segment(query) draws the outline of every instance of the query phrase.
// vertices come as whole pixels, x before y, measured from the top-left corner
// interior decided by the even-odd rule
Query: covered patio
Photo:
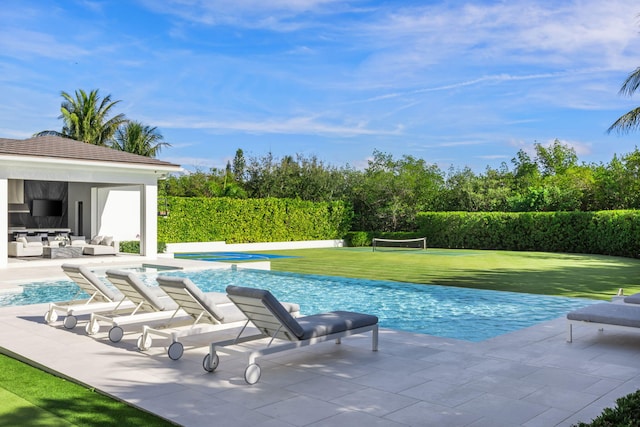
[[[157,256],[157,214],[158,181],[169,173],[181,171],[180,165],[55,136],[43,136],[22,140],[0,138],[0,207],[0,230],[6,230],[7,242],[11,242],[22,236],[34,236],[53,240],[60,236],[76,236],[88,240],[98,235],[107,236],[116,241],[140,240],[140,254],[149,257]],[[8,266],[8,243],[0,246],[0,270]]]

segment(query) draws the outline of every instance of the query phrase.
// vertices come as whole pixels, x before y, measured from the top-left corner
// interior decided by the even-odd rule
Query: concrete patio
[[[233,335],[233,330],[185,341],[185,354],[178,362],[168,359],[165,347],[157,340],[150,351],[141,354],[136,348],[137,332],[127,333],[121,342],[114,344],[107,339],[105,331],[94,337],[85,336],[82,321],[73,331],[43,323],[46,304],[0,309],[0,351],[15,355],[185,426],[209,425],[219,421],[229,427],[374,425],[385,426],[569,426],[579,421],[590,421],[606,407],[612,407],[617,399],[640,388],[640,333],[582,327],[574,328],[574,343],[565,343],[565,319],[558,319],[479,343],[475,343],[382,329],[378,352],[372,352],[370,335],[345,338],[340,346],[329,342],[258,359],[263,376],[256,385],[250,386],[243,381],[245,358],[221,355],[220,365],[214,373],[205,373],[201,361],[208,351],[206,343]],[[59,262],[13,266],[3,271],[0,281],[0,292],[30,280],[63,278]],[[91,260],[98,267],[144,262],[142,257],[117,257],[109,260]],[[172,264],[181,263],[187,268],[202,268],[202,262],[167,261]]]

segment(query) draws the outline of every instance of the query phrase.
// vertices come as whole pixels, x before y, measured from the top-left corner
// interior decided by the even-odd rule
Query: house
[[[140,254],[150,257],[157,256],[157,214],[158,181],[169,173],[181,171],[181,166],[172,163],[57,136],[42,136],[21,140],[0,138],[0,230],[6,230],[8,242],[14,240],[18,234],[36,234],[53,236],[57,233],[67,232],[72,235],[91,237],[98,235],[110,235],[116,240],[140,240]],[[0,244],[0,269],[8,267],[8,244]]]

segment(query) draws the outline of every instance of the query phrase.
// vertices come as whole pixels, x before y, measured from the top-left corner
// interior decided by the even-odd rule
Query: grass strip
[[[7,356],[0,354],[0,413],[0,425],[41,426],[53,425],[58,426],[70,425],[83,426],[111,426],[116,425],[139,426],[175,426],[173,423],[77,384],[60,378]]]
[[[296,258],[277,258],[271,260],[271,269],[277,271],[395,281],[422,284],[429,284],[563,296],[599,299],[610,299],[620,288],[624,288],[625,294],[640,292],[640,259],[594,255],[532,252],[431,249],[424,251],[391,250],[374,252],[369,248],[328,248],[273,251],[262,251],[266,253],[292,256]]]

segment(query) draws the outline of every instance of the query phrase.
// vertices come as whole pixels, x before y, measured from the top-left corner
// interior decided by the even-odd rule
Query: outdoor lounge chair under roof
[[[601,330],[606,326],[621,328],[632,328],[637,331],[640,326],[640,307],[633,304],[626,304],[605,302],[588,306],[572,311],[567,314],[567,342],[572,342],[572,327],[574,323],[582,323],[596,326]]]
[[[118,342],[122,339],[124,332],[122,326],[134,324],[144,324],[157,321],[167,321],[166,326],[177,323],[188,321],[187,313],[183,312],[177,304],[159,289],[154,289],[146,285],[132,272],[113,270],[106,270],[106,277],[133,305],[132,309],[125,313],[117,313],[113,315],[106,315],[98,313],[92,313],[91,318],[85,329],[88,335],[94,335],[100,331],[100,322],[105,322],[111,326],[108,335],[109,339],[113,342]]]
[[[47,311],[44,317],[46,323],[52,323],[56,321],[60,312],[66,316],[63,321],[64,328],[73,329],[77,323],[77,316],[94,313],[103,312],[114,312],[120,310],[130,309],[133,305],[130,301],[126,300],[123,295],[118,293],[111,289],[104,283],[88,268],[84,266],[64,264],[61,267],[64,272],[80,289],[71,301],[50,303]],[[74,299],[83,293],[89,295],[89,299]]]
[[[372,331],[372,351],[378,351],[378,318],[372,315],[342,311],[337,311],[294,318],[289,314],[269,291],[246,287],[228,286],[226,290],[229,298],[247,317],[247,322],[235,339],[210,344],[210,353],[203,359],[203,368],[209,372],[213,372],[220,362],[217,352],[238,351],[242,343],[261,338],[271,338],[263,349],[251,351],[248,358],[248,365],[244,373],[244,379],[249,384],[254,384],[260,379],[261,369],[255,358],[265,355],[335,339],[339,345],[341,338]],[[248,323],[253,323],[260,331],[259,335],[241,337]]]
[[[189,315],[193,321],[188,328],[176,329],[160,329],[145,325],[143,329],[143,333],[138,340],[138,348],[143,351],[149,349],[152,344],[152,335],[168,338],[172,341],[168,348],[168,356],[175,361],[182,356],[184,349],[183,344],[178,341],[180,337],[192,336],[230,327],[241,326],[245,323],[247,318],[229,299],[225,294],[216,292],[204,293],[188,278],[180,277],[159,276],[156,280],[163,291],[175,302],[177,306]],[[281,303],[284,310],[294,316],[299,315],[299,304]]]

